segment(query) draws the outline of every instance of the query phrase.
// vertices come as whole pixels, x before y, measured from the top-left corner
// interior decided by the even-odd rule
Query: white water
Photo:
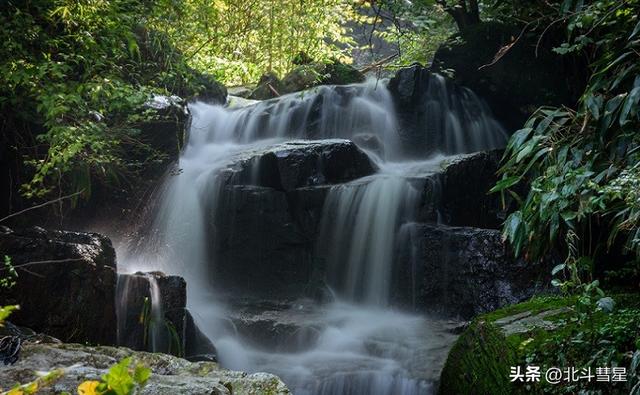
[[[158,270],[185,277],[188,285],[188,305],[199,327],[216,345],[221,365],[234,369],[272,372],[281,376],[295,394],[392,394],[409,395],[430,393],[453,336],[447,331],[448,323],[399,312],[387,306],[390,296],[390,281],[396,237],[401,226],[413,218],[422,186],[414,179],[436,170],[443,157],[425,158],[421,161],[405,159],[390,95],[383,83],[373,82],[345,87],[324,87],[237,109],[196,103],[191,105],[192,121],[187,144],[180,158],[179,169],[165,184],[152,232],[143,243],[144,247],[123,259],[129,271]],[[331,188],[325,205],[317,251],[328,263],[328,285],[336,292],[335,301],[325,305],[303,301],[259,312],[297,327],[296,334],[274,348],[261,344],[239,329],[233,316],[240,307],[227,305],[210,284],[211,246],[216,230],[206,229],[205,218],[215,211],[220,184],[216,174],[238,153],[274,142],[302,138],[334,138],[350,138],[363,144],[380,168],[378,174]],[[427,104],[434,115],[433,125],[425,125],[446,134],[443,153],[469,152],[499,146],[505,141],[504,133],[490,116],[479,110],[483,105],[471,94],[458,98],[446,93],[444,84],[429,84],[436,87]],[[474,110],[466,111],[466,102],[474,106]]]

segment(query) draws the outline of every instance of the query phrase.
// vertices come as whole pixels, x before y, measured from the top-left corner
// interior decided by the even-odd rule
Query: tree
[[[454,19],[460,32],[464,32],[470,27],[479,23],[480,23],[479,9],[477,0],[459,0],[455,1],[445,0],[436,0],[436,3],[442,6],[447,13]]]

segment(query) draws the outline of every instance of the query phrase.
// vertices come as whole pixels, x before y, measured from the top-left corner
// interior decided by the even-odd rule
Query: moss
[[[544,311],[560,308],[574,304],[576,299],[575,297],[548,296],[536,296],[525,302],[508,306],[483,315],[481,319],[491,322],[510,316],[522,313],[529,311],[533,314],[537,314]]]
[[[517,360],[515,351],[510,347],[505,347],[506,340],[499,328],[486,320],[476,320],[470,326],[457,341],[450,352],[441,376],[440,394],[511,394],[513,389],[508,378],[509,367],[514,365]]]
[[[353,67],[342,63],[338,61],[333,61],[335,62],[325,65],[324,72],[325,75],[322,80],[322,84],[333,84],[340,85],[363,82],[365,78],[363,74]]]
[[[476,318],[462,334],[450,352],[441,377],[440,394],[468,394],[575,393],[581,389],[603,390],[607,393],[626,393],[622,384],[611,384],[605,388],[599,383],[578,383],[584,387],[554,386],[541,382],[534,385],[514,384],[509,381],[510,366],[538,365],[544,371],[546,367],[589,367],[610,366],[614,363],[624,365],[628,363],[625,356],[640,346],[640,294],[620,294],[612,296],[616,302],[616,308],[613,313],[595,312],[590,320],[580,321],[573,310],[561,308],[574,306],[577,298],[556,296],[536,297],[526,302],[506,307]],[[553,329],[546,327],[534,327],[523,333],[514,333],[506,337],[497,320],[526,312],[536,315],[545,311],[561,309],[557,314],[546,316],[544,320],[555,325]],[[612,359],[597,359],[599,350],[608,350]]]

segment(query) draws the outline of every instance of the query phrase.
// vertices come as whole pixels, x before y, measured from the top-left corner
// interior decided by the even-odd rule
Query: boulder
[[[186,306],[186,282],[182,277],[156,272],[143,273],[138,272],[133,274],[119,274],[118,279],[117,303],[118,325],[118,345],[141,351],[161,352],[185,357],[189,360],[201,360],[216,361],[216,349],[207,337],[198,328]],[[147,315],[148,322],[141,322],[140,317]],[[159,301],[154,300],[156,293],[159,297]]]
[[[39,394],[76,393],[78,385],[87,380],[99,380],[111,366],[127,357],[131,357],[151,369],[152,373],[146,385],[137,393],[143,395],[172,395],[179,394],[202,395],[243,395],[264,394],[285,395],[290,393],[285,384],[275,375],[266,373],[255,373],[251,374],[223,369],[213,362],[190,362],[184,359],[168,355],[132,351],[126,348],[104,347],[92,347],[76,344],[36,344],[24,343],[20,359],[14,364],[0,370],[0,384],[5,390],[17,383],[26,383],[39,377],[37,372],[48,371],[58,368],[65,368],[64,375],[53,383],[40,389]]]
[[[291,191],[297,188],[340,183],[369,175],[375,172],[375,167],[367,155],[349,140],[335,139],[315,141],[296,140],[243,152],[236,157],[224,172],[227,185],[251,185],[271,188],[281,191]]]
[[[452,315],[459,315],[466,318],[524,300],[544,290],[549,281],[550,266],[548,262],[526,262],[522,259],[514,259],[503,241],[499,231],[466,227],[453,227],[422,224],[407,224],[403,230],[405,246],[401,246],[398,261],[398,293],[403,302],[411,304],[417,309]],[[408,290],[405,284],[413,284]]]
[[[196,88],[195,92],[176,92],[193,101],[202,101],[211,104],[224,104],[226,101],[228,93],[226,87],[215,79],[212,75],[195,71],[193,71],[192,82]]]
[[[14,324],[28,327],[36,331],[48,334],[65,341],[85,342],[101,344],[114,344],[116,340],[116,314],[114,305],[116,285],[116,267],[115,252],[109,239],[99,234],[49,230],[36,227],[20,231],[4,228],[0,229],[0,252],[10,258],[18,273],[16,285],[8,290],[0,290],[0,294],[3,304],[20,304],[20,310],[11,315],[11,319]]]
[[[307,63],[298,65],[280,80],[274,73],[268,73],[262,76],[256,87],[248,98],[259,100],[265,100],[286,94],[303,91],[319,85],[346,85],[355,83],[364,82],[365,78],[363,74],[353,67],[335,60],[329,63]]]
[[[424,185],[419,221],[430,222],[438,222],[442,224],[456,226],[466,226],[482,228],[499,229],[507,214],[514,208],[510,207],[503,208],[500,194],[489,192],[498,180],[497,174],[502,156],[503,150],[495,150],[459,156],[444,162],[442,171],[428,177]]]
[[[499,121],[494,118],[490,109],[484,101],[472,91],[456,83],[452,80],[414,63],[412,66],[400,69],[389,81],[388,87],[394,102],[398,119],[400,136],[407,153],[421,157],[426,153],[440,153],[449,154],[474,152],[502,147],[506,145],[507,137]]]
[[[168,276],[161,272],[142,273],[138,272],[134,274],[122,274],[118,276],[117,305],[117,311],[119,320],[118,335],[118,344],[137,350],[143,350],[179,354],[183,348],[184,341],[186,298],[186,282],[180,276]],[[147,314],[148,324],[141,322],[140,317]],[[155,300],[153,286],[157,292],[160,300]],[[170,327],[176,332],[174,336],[171,332]],[[156,339],[152,339],[153,333],[157,334]],[[154,324],[154,332],[149,328]],[[171,338],[176,335],[180,338],[178,339]],[[158,311],[151,311],[157,307]]]
[[[258,100],[265,100],[277,97],[284,93],[282,83],[276,74],[272,72],[268,72],[261,77],[257,84],[255,89],[251,93],[248,97],[249,99]]]
[[[367,155],[348,140],[322,140],[318,141],[295,141],[247,151],[237,156],[222,172],[221,191],[215,207],[209,208],[209,233],[214,240],[214,279],[223,287],[271,297],[283,294],[301,295],[313,291],[322,279],[322,268],[313,256],[325,196],[333,184],[345,182],[372,174],[376,170]]]

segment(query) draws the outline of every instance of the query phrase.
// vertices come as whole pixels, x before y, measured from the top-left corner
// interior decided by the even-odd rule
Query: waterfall
[[[430,393],[446,354],[446,346],[453,338],[443,323],[426,317],[402,313],[389,307],[394,251],[402,240],[396,237],[403,225],[414,220],[426,175],[438,170],[444,155],[410,160],[405,153],[392,98],[383,81],[374,81],[346,86],[323,86],[271,100],[234,108],[196,103],[189,104],[192,117],[187,141],[178,163],[163,186],[157,212],[149,233],[141,243],[142,249],[132,250],[123,260],[126,271],[159,270],[184,277],[188,285],[188,306],[201,330],[215,343],[222,366],[249,371],[267,371],[279,374],[296,394],[331,395],[347,394],[414,395]],[[220,201],[228,168],[238,156],[269,145],[294,139],[324,139],[345,138],[352,140],[369,155],[378,168],[376,174],[330,187],[322,209],[319,233],[314,254],[326,262],[328,287],[336,294],[333,302],[325,304],[299,300],[278,308],[277,313],[300,327],[295,338],[288,337],[274,349],[247,339],[231,316],[238,307],[227,302],[232,297],[217,292],[211,269],[217,265],[213,251],[223,231],[212,225],[211,217],[229,216]],[[439,76],[433,76],[425,108],[432,120],[425,128],[438,130],[445,141],[435,150],[447,155],[501,146],[507,137],[478,98],[466,91],[460,95],[450,92]],[[261,162],[251,163],[251,183],[258,184]]]

